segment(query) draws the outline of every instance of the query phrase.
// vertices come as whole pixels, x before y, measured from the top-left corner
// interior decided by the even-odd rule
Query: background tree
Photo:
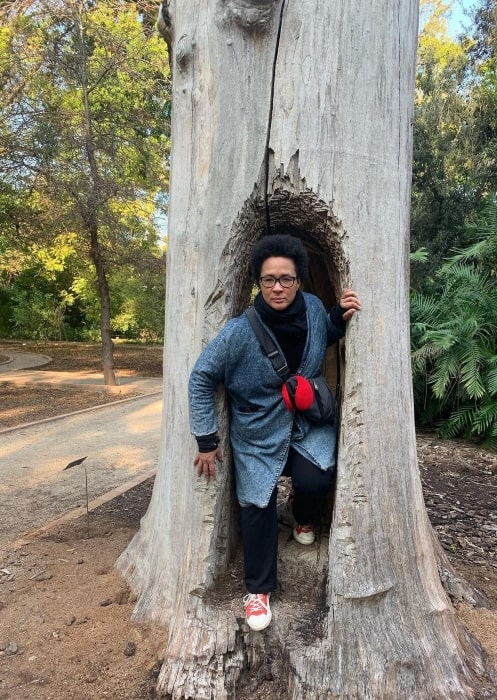
[[[425,246],[429,256],[427,265],[413,270],[413,285],[420,290],[425,279],[431,280],[451,249],[471,244],[471,228],[466,225],[476,222],[488,195],[497,192],[496,137],[497,90],[495,65],[496,7],[494,0],[485,0],[477,4],[473,11],[472,30],[453,41],[448,35],[446,18],[452,3],[447,2],[422,0],[422,24],[419,38],[414,133],[413,184],[411,222],[412,249]]]
[[[474,163],[474,180],[480,191],[491,195],[497,193],[497,35],[497,3],[493,0],[484,0],[475,7],[473,19],[472,42],[469,48],[470,59],[466,81],[470,87],[472,116],[471,145],[478,156]]]
[[[167,184],[167,136],[165,130],[169,107],[167,64],[157,39],[139,19],[135,4],[112,1],[95,4],[61,0],[9,6],[8,23],[2,32],[0,73],[5,85],[1,106],[0,153],[4,185],[17,193],[35,193],[38,201],[42,201],[45,220],[49,222],[39,233],[71,237],[78,252],[89,257],[95,270],[100,308],[100,327],[105,383],[114,384],[111,320],[112,316],[109,275],[123,265],[134,267],[137,260],[144,266],[147,259],[156,267],[158,230],[153,216]],[[18,217],[14,225],[18,234],[26,223]]]
[[[118,563],[139,596],[135,617],[154,619],[167,626],[167,646],[157,688],[166,698],[234,698],[246,664],[277,675],[292,698],[375,698],[405,700],[470,698],[485,668],[478,646],[461,627],[441,585],[416,462],[408,331],[408,219],[410,194],[412,101],[418,8],[415,0],[385,0],[372,6],[355,0],[284,2],[280,0],[227,0],[223,3],[171,0],[162,7],[162,28],[171,46],[173,73],[172,179],[166,315],[164,416],[160,464],[151,503],[140,530]],[[273,622],[262,634],[248,632],[234,607],[231,568],[236,570],[237,532],[233,512],[227,432],[228,415],[220,395],[225,461],[214,484],[195,479],[192,463],[196,447],[189,434],[186,389],[189,372],[202,347],[228,319],[246,307],[253,287],[248,264],[250,248],[263,235],[284,230],[298,234],[309,248],[311,260],[310,290],[317,291],[329,305],[346,285],[356,288],[364,309],[350,321],[345,342],[337,488],[328,550],[319,550],[325,571],[310,567],[297,552],[279,569],[283,597],[275,602]]]
[[[495,57],[497,44],[497,3],[493,0],[479,0],[472,12],[472,31],[473,43],[471,46],[470,53],[472,60],[476,63],[483,62],[491,58]]]
[[[472,128],[472,114],[467,91],[464,87],[469,59],[467,41],[455,41],[448,36],[447,17],[451,2],[421,0],[421,26],[419,34],[415,102],[413,172],[411,211],[411,249],[425,246],[430,255],[425,267],[413,269],[412,283],[416,287],[422,286],[424,277],[433,275],[449,248],[462,243],[464,236],[464,224],[480,206],[481,192],[474,184],[473,145],[468,146]]]

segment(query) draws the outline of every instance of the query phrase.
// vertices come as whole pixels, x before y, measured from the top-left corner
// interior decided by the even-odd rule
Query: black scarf
[[[254,301],[254,306],[264,323],[273,330],[277,337],[292,339],[306,337],[307,333],[307,321],[305,301],[303,295],[299,289],[293,302],[284,310],[274,310],[264,299],[261,292],[258,293]]]
[[[263,321],[274,333],[286,359],[291,372],[296,372],[300,364],[307,336],[307,317],[304,296],[298,290],[294,301],[285,309],[280,311],[272,309],[264,299],[260,291],[254,301],[254,306]]]

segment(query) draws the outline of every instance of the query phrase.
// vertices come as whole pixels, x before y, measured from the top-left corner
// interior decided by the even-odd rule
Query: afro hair
[[[265,260],[271,257],[282,257],[294,260],[298,279],[303,282],[307,277],[309,262],[309,256],[301,240],[289,234],[272,234],[262,237],[255,245],[251,254],[251,269],[254,280],[258,283],[262,266]]]

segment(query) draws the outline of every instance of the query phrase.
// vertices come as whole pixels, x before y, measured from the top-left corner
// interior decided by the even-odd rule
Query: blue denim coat
[[[336,429],[330,425],[320,426],[312,424],[299,414],[291,414],[283,403],[281,393],[282,382],[276,373],[270,360],[261,350],[246,314],[230,320],[202,352],[193,368],[189,382],[190,427],[193,435],[202,436],[217,432],[218,428],[215,400],[216,387],[222,382],[230,398],[231,417],[230,435],[235,467],[237,497],[240,505],[266,506],[285,465],[290,446],[324,471],[335,467]],[[332,324],[321,301],[313,295],[304,292],[308,326],[308,334],[300,368],[298,373],[310,378],[320,374],[327,347],[344,335],[343,331]]]

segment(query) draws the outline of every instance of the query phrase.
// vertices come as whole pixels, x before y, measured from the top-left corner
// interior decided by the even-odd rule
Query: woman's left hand
[[[345,289],[343,292],[339,302],[340,307],[345,310],[345,312],[342,317],[345,321],[350,319],[355,313],[357,311],[361,310],[361,304],[357,294],[354,290],[350,289]]]

